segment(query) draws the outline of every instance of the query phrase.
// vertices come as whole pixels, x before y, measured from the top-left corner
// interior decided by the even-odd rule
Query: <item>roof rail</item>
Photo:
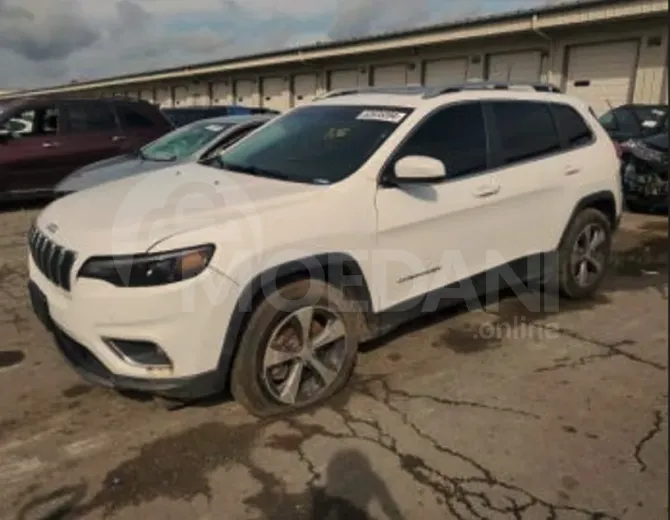
[[[375,94],[420,95],[425,99],[436,97],[444,94],[453,93],[469,90],[533,90],[537,92],[563,93],[558,87],[550,83],[528,82],[488,82],[468,82],[435,87],[427,87],[419,85],[396,86],[362,87],[356,87],[332,90],[316,96],[313,101],[342,96],[368,93]]]
[[[549,83],[529,82],[468,82],[459,84],[449,85],[442,87],[436,87],[425,93],[423,98],[432,98],[440,95],[459,92],[467,90],[513,90],[517,89],[522,90],[532,90],[539,92],[562,93],[561,89],[554,85]]]
[[[424,94],[430,91],[429,88],[418,85],[406,85],[408,86],[368,87],[358,87],[339,89],[329,91],[315,97],[314,100],[318,100],[341,96],[359,94],[372,93],[387,94],[410,95]]]

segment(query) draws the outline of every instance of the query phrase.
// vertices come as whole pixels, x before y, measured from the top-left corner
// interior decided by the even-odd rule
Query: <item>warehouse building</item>
[[[584,0],[492,16],[355,40],[323,44],[208,63],[22,92],[21,95],[68,94],[83,96],[123,96],[138,97],[166,106],[244,104],[282,110],[310,102],[315,95],[327,90],[360,86],[423,84],[432,85],[485,80],[550,82],[590,103],[597,113],[627,102],[667,103],[668,5],[667,0]]]

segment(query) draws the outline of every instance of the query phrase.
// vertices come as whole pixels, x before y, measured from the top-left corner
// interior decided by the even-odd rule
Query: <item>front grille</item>
[[[71,271],[76,258],[76,253],[57,244],[36,227],[36,226],[32,226],[28,235],[28,240],[30,252],[34,262],[45,277],[58,286],[68,291],[72,288],[70,282],[71,276]]]

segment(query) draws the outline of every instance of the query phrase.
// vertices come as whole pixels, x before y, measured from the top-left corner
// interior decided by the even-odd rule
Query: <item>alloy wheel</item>
[[[273,330],[264,353],[261,379],[265,388],[275,400],[287,405],[293,405],[315,400],[331,386],[341,372],[344,363],[347,334],[343,320],[333,311],[324,307],[314,306],[306,306],[294,311],[284,318]]]
[[[605,268],[605,264],[607,260],[607,232],[602,226],[592,223],[585,227],[578,236],[574,244],[571,259],[571,273],[576,283],[581,287],[589,287],[594,281],[598,279]]]

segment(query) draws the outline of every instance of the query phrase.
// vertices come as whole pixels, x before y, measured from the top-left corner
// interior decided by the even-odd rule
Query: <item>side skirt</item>
[[[476,275],[471,278],[458,281],[425,294],[402,302],[371,316],[372,332],[365,340],[374,339],[382,336],[402,325],[423,316],[470,301],[474,301],[484,296],[495,295],[504,289],[519,289],[536,286],[550,279],[558,270],[558,252],[554,251],[521,258],[488,271]]]

